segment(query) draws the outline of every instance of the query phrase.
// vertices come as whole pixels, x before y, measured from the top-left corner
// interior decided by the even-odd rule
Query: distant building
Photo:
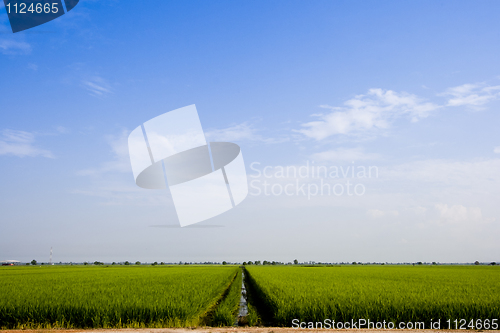
[[[14,260],[4,260],[6,261],[1,261],[2,266],[13,266],[20,263],[20,261]]]

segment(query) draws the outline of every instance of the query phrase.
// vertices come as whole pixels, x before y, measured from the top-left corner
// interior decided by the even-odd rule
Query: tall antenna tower
[[[53,250],[52,252],[52,248],[51,246],[50,253],[49,265],[52,265],[52,256]]]

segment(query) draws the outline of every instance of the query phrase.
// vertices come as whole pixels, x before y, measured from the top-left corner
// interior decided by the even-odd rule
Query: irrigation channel
[[[216,327],[239,326],[247,326],[254,322],[248,318],[249,311],[248,310],[247,291],[245,279],[245,269],[241,266],[229,284],[213,307],[212,307],[205,313],[200,322],[202,326]]]
[[[240,325],[245,326],[247,322],[246,318],[248,314],[248,310],[247,297],[245,283],[245,272],[246,271],[242,270],[242,278],[241,295],[240,299],[238,316],[235,325],[236,326]]]

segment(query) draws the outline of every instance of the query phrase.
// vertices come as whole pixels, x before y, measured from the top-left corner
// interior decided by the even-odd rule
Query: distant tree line
[[[410,265],[414,266],[427,265],[459,265],[465,263],[440,263],[436,262],[426,263],[421,261],[417,262],[390,263],[388,262],[365,262],[365,263],[353,261],[354,262],[338,262],[334,263],[309,261],[307,262],[300,262],[296,259],[291,262],[286,263],[277,261],[270,261],[266,260],[262,261],[258,260],[254,261],[244,261],[244,263],[223,261],[221,262],[185,262],[179,261],[178,263],[154,262],[148,265],[156,266],[159,265],[231,265],[286,265],[300,265],[304,266],[325,265]],[[111,265],[145,265],[139,261],[132,263],[128,261],[122,262],[112,262]],[[90,262],[85,261],[82,265],[94,265],[98,266],[103,265],[108,265],[103,262],[98,261]],[[493,266],[499,264],[496,262],[489,262],[491,263],[475,261],[474,263],[468,263],[475,265],[489,265]],[[38,263],[36,259],[31,261],[25,265],[47,265],[47,263]],[[65,263],[59,262],[59,265],[73,265],[76,263]]]

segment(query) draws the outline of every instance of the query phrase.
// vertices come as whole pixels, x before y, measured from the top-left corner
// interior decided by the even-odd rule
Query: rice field
[[[327,319],[343,322],[362,319],[382,322],[383,320],[397,324],[401,322],[424,322],[426,328],[430,328],[430,321],[442,320],[442,328],[447,328],[446,320],[450,319],[454,328],[453,320],[486,319],[500,321],[500,267],[474,266],[349,266],[317,267],[283,266],[247,266],[248,284],[253,295],[253,305],[259,309],[263,320],[267,325],[292,327],[294,319],[304,322],[323,322]]]
[[[116,266],[43,266],[39,267],[9,267],[0,269],[0,328],[95,328],[184,327],[201,325],[207,320],[206,315],[215,307],[238,273],[239,268],[235,266]]]
[[[242,280],[241,268],[234,266],[135,266],[21,266],[0,268],[0,329],[85,328],[142,328],[169,327],[234,326],[237,321]],[[294,322],[343,322],[363,319],[375,322],[425,322],[425,328],[430,328],[430,321],[442,321],[442,329],[447,328],[446,321],[450,319],[454,328],[454,320],[500,320],[500,267],[482,266],[334,266],[327,267],[285,266],[252,266],[245,266],[245,284],[247,289],[248,313],[240,322],[253,326],[260,325],[294,327]]]

